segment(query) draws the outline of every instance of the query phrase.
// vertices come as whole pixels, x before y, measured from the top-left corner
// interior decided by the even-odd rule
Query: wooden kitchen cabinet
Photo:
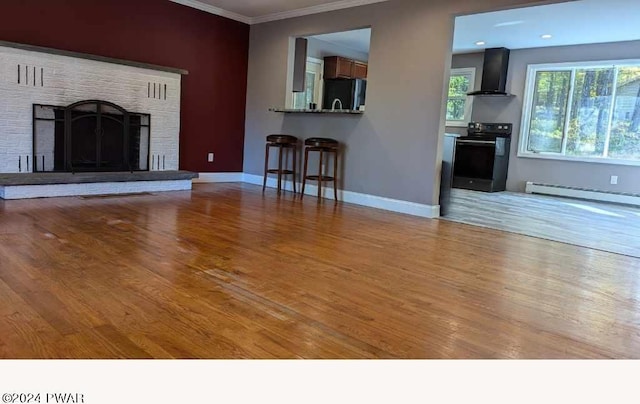
[[[354,61],[353,65],[352,74],[352,78],[361,79],[366,79],[367,77],[368,69],[368,65],[364,63],[356,61]]]
[[[366,79],[367,71],[367,64],[342,57],[336,56],[324,57],[324,78],[329,79],[346,78],[344,79],[359,78]]]
[[[330,57],[324,57],[324,78],[326,79],[347,78],[351,78],[353,67],[353,60],[341,57],[335,56]]]

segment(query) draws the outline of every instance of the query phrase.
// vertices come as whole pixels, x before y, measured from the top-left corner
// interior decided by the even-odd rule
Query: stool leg
[[[270,146],[267,142],[266,146],[265,155],[264,180],[263,178],[263,187],[262,191],[264,192],[266,187],[267,177],[268,170],[269,156],[269,150]]]
[[[297,145],[293,145],[292,149],[293,151],[293,158],[292,175],[293,189],[294,195],[296,192],[296,166],[297,162],[296,161]]]
[[[321,194],[322,184],[322,179],[323,174],[322,171],[323,155],[323,151],[324,150],[320,149],[319,161],[318,178],[318,190],[317,195],[319,199],[320,200],[322,193]]]
[[[282,172],[283,149],[282,145],[279,145],[278,150],[279,154],[278,167],[278,183],[277,187],[278,191],[278,194],[281,193]]]
[[[305,148],[304,163],[303,174],[303,178],[301,194],[301,200],[305,194],[306,176],[307,178],[308,160],[309,152],[308,148]]]
[[[334,182],[334,199],[337,203],[338,199],[337,188],[337,182],[338,156],[338,152],[337,150],[333,153],[334,155],[334,168],[333,172]]]

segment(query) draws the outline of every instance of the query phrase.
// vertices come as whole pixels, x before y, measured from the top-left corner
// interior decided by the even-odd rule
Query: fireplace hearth
[[[130,112],[114,103],[100,100],[87,100],[74,103],[65,107],[33,104],[33,172],[96,172],[149,171],[150,115]]]

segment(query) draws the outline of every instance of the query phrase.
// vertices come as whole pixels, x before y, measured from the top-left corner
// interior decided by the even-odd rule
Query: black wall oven
[[[506,185],[512,124],[494,124],[470,123],[467,136],[461,137],[456,140],[453,174],[453,187],[489,192],[497,192],[506,190]]]

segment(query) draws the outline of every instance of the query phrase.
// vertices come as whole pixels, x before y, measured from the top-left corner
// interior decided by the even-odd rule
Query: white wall
[[[33,141],[33,129],[32,118],[33,104],[45,104],[59,106],[66,106],[78,101],[95,99],[113,102],[132,112],[151,114],[151,154],[165,156],[165,170],[177,170],[179,165],[180,101],[181,76],[177,74],[89,60],[4,47],[0,48],[0,173],[15,173],[19,171],[18,164],[19,156],[23,159],[22,172],[26,170],[26,155],[32,165]],[[148,83],[167,84],[167,100],[148,97]],[[20,85],[18,81],[18,64],[22,67]],[[29,66],[28,81],[24,71],[24,66]],[[40,76],[40,69],[44,69],[43,81]],[[33,75],[34,65],[36,69],[35,83]]]

